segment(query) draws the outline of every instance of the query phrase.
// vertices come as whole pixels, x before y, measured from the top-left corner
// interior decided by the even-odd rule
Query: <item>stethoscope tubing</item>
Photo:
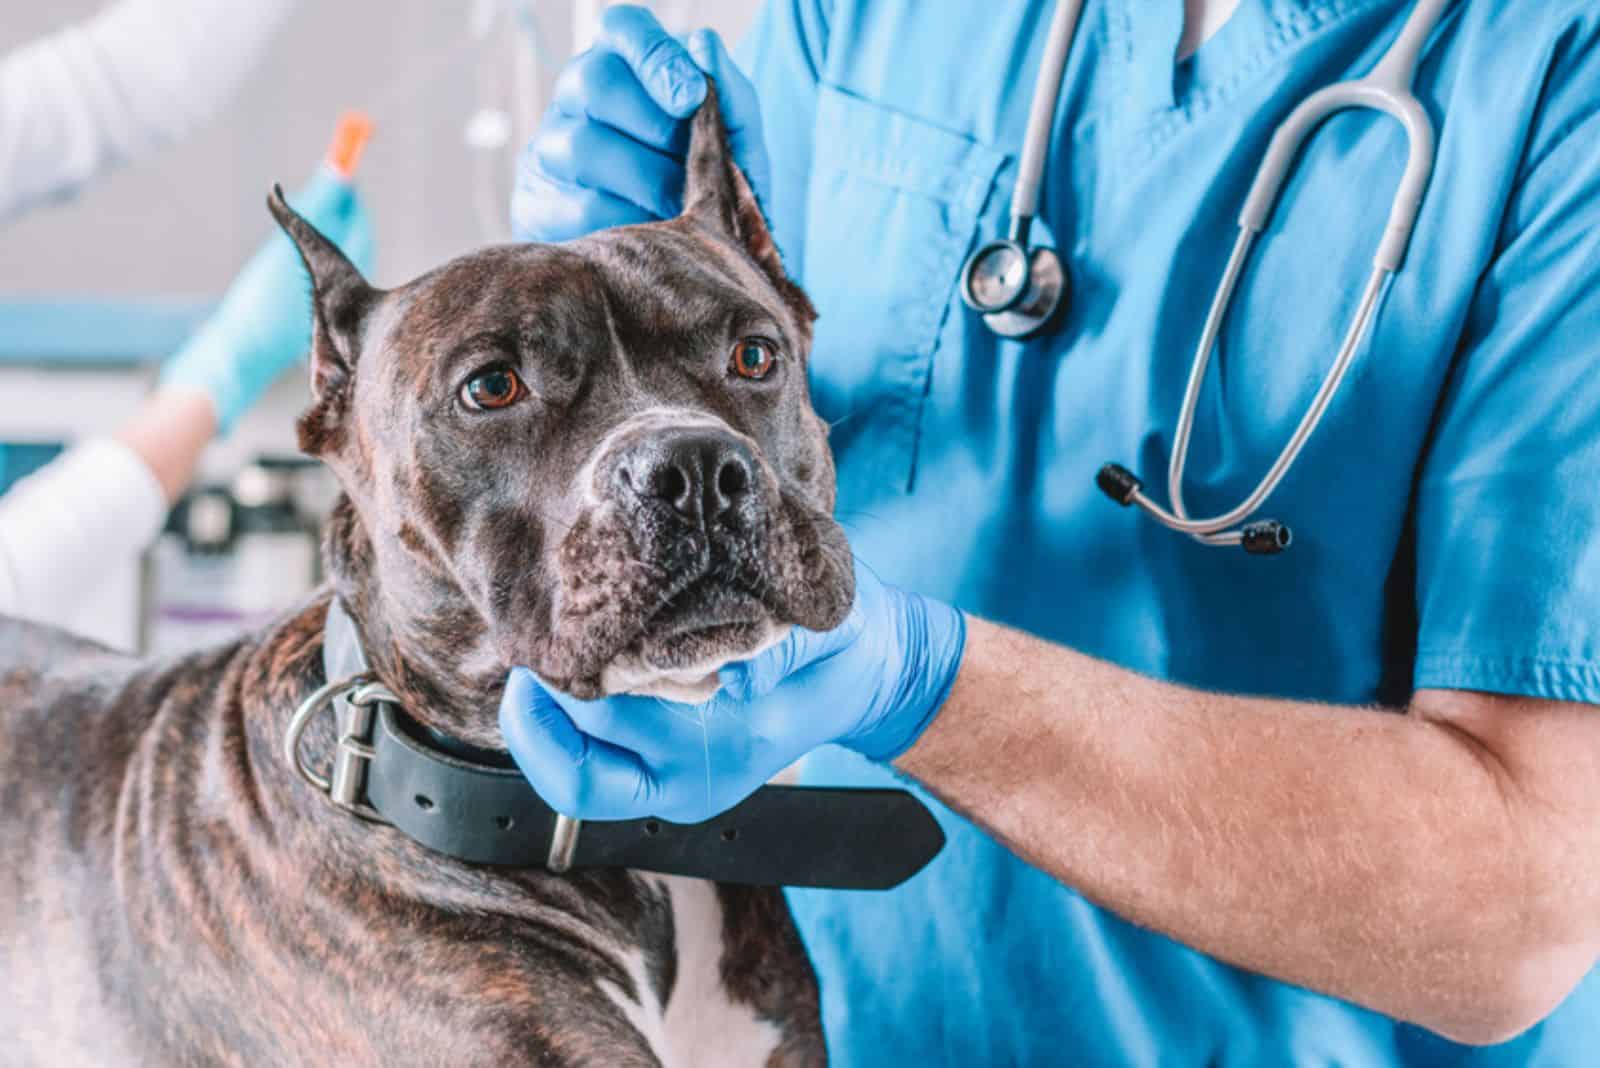
[[[1131,501],[1166,527],[1215,544],[1237,544],[1241,533],[1227,530],[1254,514],[1282,481],[1315,431],[1343,381],[1380,307],[1384,288],[1393,272],[1375,265],[1335,359],[1287,443],[1254,489],[1234,509],[1206,519],[1189,518],[1182,495],[1183,478],[1199,395],[1226,309],[1227,296],[1219,291],[1189,377],[1169,460],[1168,481],[1171,510],[1162,507],[1138,489],[1132,494]],[[1237,281],[1253,235],[1243,230],[1230,258],[1229,271]]]
[[[1045,50],[1036,78],[1017,177],[1011,200],[1011,222],[1009,236],[1011,240],[1026,244],[1032,219],[1037,215],[1040,188],[1048,160],[1050,140],[1059,99],[1065,78],[1065,70],[1080,17],[1083,0],[1057,0],[1047,36]]]
[[[1393,277],[1402,264],[1435,163],[1436,141],[1432,123],[1412,88],[1420,52],[1451,0],[1417,0],[1396,38],[1367,76],[1330,85],[1308,96],[1274,132],[1240,212],[1238,234],[1208,311],[1187,379],[1167,470],[1169,508],[1152,501],[1132,473],[1108,464],[1101,487],[1121,503],[1134,505],[1168,528],[1212,545],[1243,544],[1255,552],[1276,552],[1289,545],[1289,530],[1274,521],[1252,525],[1267,528],[1255,532],[1239,527],[1263,506],[1292,468],[1320,424],[1373,327]],[[1183,496],[1183,481],[1198,403],[1208,368],[1256,236],[1267,228],[1280,192],[1305,144],[1332,114],[1350,110],[1376,110],[1398,120],[1407,137],[1407,159],[1369,275],[1336,355],[1301,419],[1265,474],[1238,505],[1203,520],[1189,516]]]
[[[1034,87],[1018,171],[1011,198],[1011,217],[1006,237],[985,242],[967,257],[960,274],[960,293],[964,303],[982,316],[990,329],[1000,336],[1024,338],[1042,330],[1056,314],[1064,298],[1065,273],[1052,249],[1030,247],[1029,238],[1038,209],[1039,191],[1048,161],[1049,143],[1083,0],[1058,0],[1054,9]],[[1002,286],[979,286],[979,273],[987,265],[1009,258],[1016,264],[1016,276],[1004,279]],[[1035,255],[1054,257],[1047,279],[1036,277],[1031,265]]]
[[[1302,102],[1274,134],[1239,215],[1240,230],[1209,309],[1186,385],[1168,466],[1169,511],[1154,502],[1139,488],[1128,500],[1170,529],[1216,544],[1232,544],[1240,539],[1229,528],[1253,516],[1283,480],[1322,420],[1381,307],[1388,280],[1401,266],[1433,167],[1436,145],[1432,124],[1410,87],[1421,45],[1450,0],[1419,0],[1394,43],[1366,77],[1325,87]],[[1395,118],[1404,126],[1408,146],[1406,166],[1392,199],[1390,214],[1358,307],[1346,330],[1340,349],[1300,422],[1266,474],[1237,506],[1208,519],[1189,518],[1183,499],[1182,485],[1195,414],[1204,378],[1256,235],[1268,227],[1275,203],[1304,145],[1331,114],[1352,110],[1375,110]]]
[[[1416,0],[1397,37],[1366,76],[1329,85],[1307,96],[1274,131],[1242,206],[1238,220],[1239,232],[1208,310],[1185,387],[1168,466],[1168,508],[1151,499],[1130,471],[1109,463],[1096,480],[1118,503],[1135,505],[1164,525],[1208,544],[1241,544],[1255,552],[1278,552],[1290,542],[1288,529],[1273,521],[1237,528],[1259,510],[1288,474],[1322,420],[1379,313],[1391,278],[1402,264],[1435,163],[1436,145],[1433,124],[1411,88],[1422,49],[1452,0]],[[1197,407],[1206,374],[1254,241],[1268,226],[1281,191],[1306,143],[1332,114],[1350,110],[1375,110],[1399,120],[1407,136],[1407,159],[1366,285],[1334,359],[1301,419],[1265,474],[1238,505],[1216,515],[1198,520],[1187,513],[1182,487]],[[969,256],[961,275],[962,296],[998,335],[1024,338],[1042,329],[1057,312],[1067,281],[1058,259],[1050,260],[1054,287],[1035,285],[1030,256],[1054,251],[1029,248],[1029,232],[1035,217],[1057,108],[1083,0],[1057,0],[1037,77],[1012,199],[1008,237],[984,243]],[[979,271],[1002,254],[1019,263],[1019,273],[998,290],[979,293]]]

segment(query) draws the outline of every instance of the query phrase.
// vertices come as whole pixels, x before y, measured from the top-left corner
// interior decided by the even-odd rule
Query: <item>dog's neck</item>
[[[414,569],[398,575],[386,574],[371,540],[348,497],[341,494],[328,519],[324,542],[325,561],[336,592],[354,622],[373,673],[399,697],[408,714],[428,728],[479,747],[501,746],[496,710],[508,667],[493,656],[484,623],[459,590],[445,578]]]

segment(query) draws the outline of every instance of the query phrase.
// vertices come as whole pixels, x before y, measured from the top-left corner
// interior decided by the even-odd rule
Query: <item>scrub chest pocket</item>
[[[941,327],[948,315],[958,313],[957,278],[1004,155],[964,136],[825,84],[820,88],[807,212],[805,286],[820,312],[812,360],[813,395],[818,412],[833,425],[830,441],[839,461],[839,500],[842,507],[857,506],[881,494],[909,492],[913,483],[920,423]]]

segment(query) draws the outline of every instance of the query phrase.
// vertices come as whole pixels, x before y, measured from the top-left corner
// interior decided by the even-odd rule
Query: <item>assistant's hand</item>
[[[716,79],[732,153],[763,205],[770,182],[759,107],[753,85],[735,65],[717,33],[698,29],[681,45],[645,8],[623,5],[606,9],[595,45],[572,60],[558,78],[550,108],[520,157],[511,206],[512,230],[520,240],[559,242],[608,227],[674,217],[681,209],[688,120],[706,96],[704,72]]]
[[[275,232],[253,255],[231,285],[216,311],[165,365],[161,377],[163,385],[194,386],[207,394],[214,404],[220,430],[226,432],[283,370],[304,355],[310,347],[310,283],[299,257],[286,235]],[[292,205],[331,240],[338,244],[360,270],[368,270],[372,256],[372,233],[363,202],[350,182],[324,165],[302,189],[288,198]]]
[[[653,816],[681,823],[700,822],[730,808],[804,754],[828,742],[845,745],[877,760],[890,760],[911,746],[947,698],[960,666],[966,635],[965,617],[954,607],[884,585],[858,564],[856,603],[844,624],[824,634],[794,628],[784,640],[752,660],[723,668],[720,691],[699,707],[630,695],[585,702],[545,689],[527,668],[513,669],[501,703],[500,724],[511,754],[540,795],[558,811],[581,819],[623,819]]]

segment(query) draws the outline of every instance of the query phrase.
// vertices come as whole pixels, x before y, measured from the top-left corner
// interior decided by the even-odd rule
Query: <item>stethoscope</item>
[[[1328,408],[1380,306],[1388,281],[1402,262],[1434,163],[1435,147],[1433,125],[1411,89],[1419,53],[1450,0],[1417,0],[1396,40],[1367,76],[1326,86],[1304,99],[1275,131],[1239,215],[1239,233],[1208,312],[1187,382],[1168,468],[1169,509],[1144,494],[1141,481],[1124,466],[1108,462],[1095,476],[1100,489],[1121,505],[1134,504],[1167,527],[1210,545],[1240,545],[1251,553],[1275,554],[1291,544],[1290,528],[1274,520],[1248,521],[1285,477]],[[1374,109],[1402,122],[1408,140],[1408,158],[1366,286],[1335,359],[1291,437],[1258,484],[1238,506],[1208,519],[1190,518],[1183,502],[1182,482],[1194,417],[1204,376],[1253,240],[1265,227],[1299,149],[1316,127],[1333,113],[1348,109]],[[1029,239],[1065,69],[1083,0],[1058,0],[1036,82],[1012,203],[1008,235],[981,245],[967,259],[961,272],[961,296],[997,335],[1024,339],[1041,331],[1058,315],[1067,298],[1068,280],[1059,255],[1052,247],[1030,247]]]

